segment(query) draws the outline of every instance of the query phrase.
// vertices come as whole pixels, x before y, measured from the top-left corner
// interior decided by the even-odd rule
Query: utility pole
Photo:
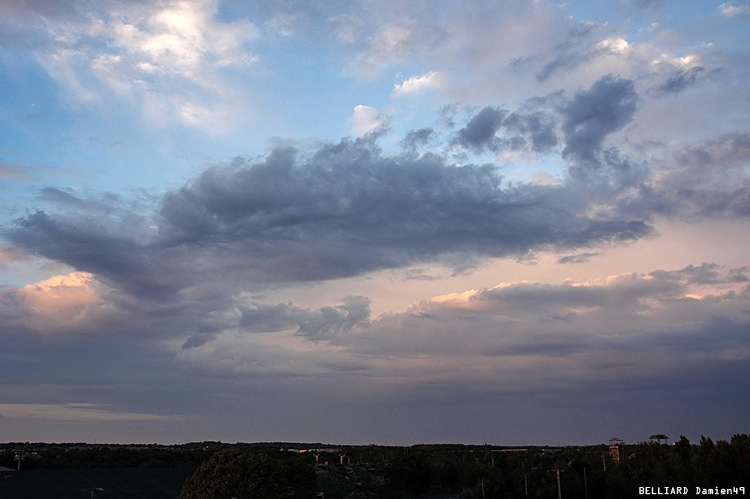
[[[583,471],[584,479],[585,495],[585,499],[588,499],[588,494],[587,479],[586,466],[584,465]]]
[[[556,472],[557,480],[558,495],[558,499],[561,499],[561,492],[560,473],[561,471],[565,471],[558,468],[559,469],[548,470],[551,472]]]

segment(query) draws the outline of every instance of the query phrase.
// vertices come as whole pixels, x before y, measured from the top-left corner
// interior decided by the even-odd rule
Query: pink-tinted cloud
[[[0,292],[0,299],[7,326],[13,325],[27,331],[44,335],[71,335],[92,333],[103,320],[116,314],[116,308],[101,296],[102,287],[96,281],[92,274],[81,272],[76,272],[66,275],[59,275],[40,282],[29,284],[21,288],[10,288]]]

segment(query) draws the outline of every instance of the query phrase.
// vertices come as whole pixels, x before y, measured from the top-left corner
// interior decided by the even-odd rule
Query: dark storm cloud
[[[604,139],[610,134],[622,128],[631,121],[636,111],[638,96],[632,81],[611,76],[606,76],[594,83],[588,91],[579,91],[571,101],[560,110],[563,121],[562,128],[566,144],[562,153],[564,157],[585,163],[594,163],[597,159],[597,153],[601,150]]]

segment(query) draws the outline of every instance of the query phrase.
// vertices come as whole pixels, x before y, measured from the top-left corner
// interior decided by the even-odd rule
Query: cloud
[[[156,4],[147,2],[111,3],[107,11],[93,10],[76,15],[62,16],[56,9],[49,19],[46,7],[37,6],[40,15],[33,16],[24,37],[37,36],[48,41],[36,46],[35,57],[48,74],[65,90],[71,102],[77,105],[97,106],[113,95],[131,105],[135,102],[144,117],[158,124],[176,122],[215,133],[230,121],[237,118],[237,110],[244,101],[228,82],[225,75],[229,70],[244,71],[257,62],[257,57],[247,49],[247,44],[259,37],[259,31],[250,21],[241,18],[225,22],[217,18],[217,2],[210,0],[192,2],[167,1]]]
[[[119,315],[113,305],[107,302],[101,295],[103,289],[95,280],[93,275],[81,271],[65,275],[58,275],[44,281],[29,284],[21,288],[8,288],[0,291],[0,318],[8,331],[25,331],[45,335],[55,335],[59,334],[70,335],[90,334],[97,331],[97,327],[115,319]]]
[[[572,186],[562,185],[504,187],[499,171],[493,166],[456,166],[435,155],[384,155],[369,138],[329,144],[304,154],[288,149],[278,149],[256,163],[238,158],[234,163],[210,168],[185,187],[167,193],[153,222],[117,211],[114,215],[59,215],[40,212],[25,217],[4,234],[20,248],[95,274],[110,286],[138,295],[166,298],[184,288],[219,281],[230,287],[262,288],[270,283],[323,280],[353,276],[385,268],[395,268],[422,261],[441,261],[448,264],[461,253],[459,267],[476,257],[518,256],[538,248],[574,248],[636,239],[651,232],[645,220],[618,217],[590,218],[586,199],[567,190]]]
[[[41,188],[37,197],[38,199],[55,204],[71,212],[75,211],[86,212],[92,214],[113,214],[117,212],[122,212],[122,199],[119,195],[112,193],[105,193],[95,198],[96,197],[86,198],[82,196],[74,189],[68,188],[62,189],[50,186]]]
[[[638,9],[643,9],[650,10],[663,7],[664,0],[624,0],[625,5],[631,5]]]
[[[233,330],[254,334],[286,332],[314,340],[329,339],[336,335],[346,333],[356,327],[364,327],[369,324],[370,312],[370,299],[360,296],[351,296],[342,300],[340,305],[322,307],[316,310],[305,309],[286,303],[272,305],[236,299],[232,312],[219,319],[212,317],[202,323],[201,331],[188,339],[182,348],[196,348],[216,339],[220,331]]]
[[[239,50],[245,42],[257,38],[259,30],[245,18],[226,23],[213,20],[217,6],[215,1],[202,1],[192,3],[172,2],[148,11],[123,12],[110,17],[108,25],[114,45],[122,50],[122,56],[127,57],[134,66],[143,68],[147,73],[151,70],[183,77],[201,79],[199,72],[204,67],[210,65],[222,66],[248,62]],[[145,23],[133,22],[138,18],[143,19],[145,13]]]
[[[548,154],[554,152],[560,142],[564,142],[562,157],[574,162],[591,165],[603,162],[602,151],[603,142],[608,135],[621,129],[633,119],[638,104],[638,95],[632,81],[607,75],[601,78],[587,90],[580,90],[570,99],[559,93],[527,99],[518,109],[512,112],[501,108],[486,106],[473,116],[465,126],[456,133],[455,143],[476,152],[486,150],[494,152],[509,150],[528,150],[537,153]]]
[[[263,379],[272,374],[281,378],[307,376],[328,378],[337,373],[347,373],[348,387],[367,386],[370,394],[386,389],[391,395],[422,396],[439,388],[441,400],[454,400],[470,386],[486,394],[575,390],[581,384],[606,385],[641,382],[655,378],[669,378],[728,362],[748,361],[750,354],[745,333],[750,322],[746,312],[750,297],[747,281],[735,278],[740,274],[746,277],[747,269],[729,269],[709,262],[676,270],[658,270],[645,274],[622,274],[589,281],[570,280],[560,283],[510,282],[491,287],[441,295],[414,304],[406,310],[369,319],[365,299],[347,300],[339,307],[307,309],[289,304],[247,304],[244,312],[207,342],[183,346],[176,359],[188,370],[210,376],[237,376]],[[301,333],[311,316],[317,333],[321,323],[332,325],[336,332],[322,335]]]
[[[387,67],[399,62],[408,57],[430,52],[446,40],[448,35],[439,25],[426,22],[426,18],[419,23],[411,19],[405,18],[400,18],[378,27],[365,49],[356,55],[351,62],[350,67],[357,74],[369,77],[374,76]],[[343,33],[339,29],[339,34]]]
[[[541,248],[573,249],[642,237],[650,231],[647,220],[654,211],[664,213],[667,208],[658,208],[662,187],[632,191],[632,183],[647,173],[631,167],[605,166],[601,182],[595,184],[572,181],[551,185],[505,185],[497,167],[470,165],[459,166],[436,154],[383,154],[372,137],[327,144],[306,153],[280,147],[256,162],[239,158],[234,163],[210,168],[183,188],[166,193],[156,216],[130,213],[120,200],[100,196],[89,198],[55,188],[45,188],[40,195],[59,204],[66,214],[38,213],[27,216],[3,233],[19,247],[94,274],[129,292],[167,295],[185,287],[222,278],[233,286],[261,287],[270,282],[314,281],[343,277],[425,261],[448,261],[459,253],[475,256],[517,256]],[[456,136],[466,146],[487,147],[495,141],[526,144],[533,150],[549,151],[556,142],[557,120],[562,120],[567,158],[594,162],[604,155],[601,150],[605,137],[631,120],[637,98],[630,81],[607,77],[554,108],[545,99],[513,112],[485,106]],[[433,136],[427,128],[407,136],[416,144]],[[372,118],[374,110],[363,106],[358,109]],[[674,181],[692,183],[693,177],[679,179],[675,174]],[[660,184],[673,181],[660,176]],[[740,147],[741,136],[732,142]],[[623,158],[615,165],[628,164]],[[592,215],[592,205],[600,215]]]
[[[428,143],[430,139],[435,133],[434,129],[428,127],[410,131],[400,143],[401,147],[406,150],[416,150],[420,146]]]
[[[407,7],[397,2],[388,2],[366,7],[364,12],[338,14],[330,17],[334,37],[356,52],[350,59],[349,69],[355,74],[366,77],[376,77],[386,68],[409,62],[422,71],[438,68],[450,79],[446,84],[447,90],[475,102],[489,95],[508,99],[509,94],[517,95],[518,88],[513,88],[520,82],[536,84],[534,72],[549,59],[552,51],[558,59],[581,52],[573,48],[556,50],[560,38],[584,37],[587,23],[578,23],[563,7],[545,2],[521,4],[511,6],[485,3],[468,10],[459,4],[445,3],[438,5],[412,4]],[[508,70],[508,64],[514,61],[527,61],[532,69],[521,74]],[[443,67],[457,70],[443,71]]]
[[[536,80],[543,85],[553,80],[564,80],[579,85],[583,82],[591,81],[591,76],[612,73],[620,75],[640,74],[649,59],[654,56],[654,48],[647,43],[631,43],[618,33],[612,30],[608,24],[590,20],[576,22],[568,28],[567,33],[559,37],[559,43],[545,54],[536,54],[532,60],[536,63],[547,60],[536,73]]]
[[[337,14],[328,18],[327,21],[330,25],[334,27],[336,39],[340,42],[346,44],[352,44],[356,42],[360,39],[360,35],[364,22],[359,16],[348,14]]]
[[[513,111],[486,105],[448,140],[475,152],[524,149],[540,154],[560,154],[571,163],[565,179],[546,185],[509,182],[495,165],[454,164],[447,155],[415,153],[418,146],[443,139],[430,127],[409,132],[402,143],[405,152],[383,153],[374,134],[320,145],[305,151],[279,147],[257,160],[241,159],[211,167],[183,187],[165,193],[156,212],[128,206],[122,198],[108,194],[88,196],[70,189],[44,187],[39,198],[57,204],[58,210],[30,214],[2,230],[11,250],[39,255],[95,275],[98,281],[117,291],[158,301],[173,299],[188,290],[259,290],[275,284],[326,280],[363,275],[374,271],[423,263],[439,263],[458,268],[487,257],[521,257],[531,252],[551,250],[594,254],[594,247],[638,239],[652,233],[651,220],[656,216],[698,217],[717,216],[747,217],[750,191],[743,170],[748,158],[748,137],[741,132],[683,146],[673,159],[639,163],[615,148],[605,149],[606,138],[632,121],[639,100],[632,81],[607,75],[569,98],[561,93],[528,99]],[[359,105],[354,112],[362,118],[362,132],[381,120],[375,109]]]
[[[744,18],[750,16],[750,6],[743,4],[739,4],[739,5],[734,2],[728,2],[720,5],[719,8],[722,14],[727,17],[734,18]]]
[[[513,144],[523,143],[525,145],[530,144],[530,149],[537,153],[548,153],[552,152],[559,142],[558,133],[558,119],[550,113],[540,110],[526,110],[522,109],[507,116],[503,124],[507,131],[512,133],[514,138],[511,142]]]
[[[676,372],[727,358],[749,358],[750,354],[742,329],[747,327],[749,319],[745,311],[750,295],[747,283],[735,283],[732,271],[710,263],[672,271],[655,271],[648,274],[623,274],[592,282],[570,281],[560,284],[526,283],[504,283],[494,287],[440,296],[415,304],[406,312],[381,317],[355,338],[339,337],[332,342],[363,354],[394,356],[393,361],[417,379],[429,379],[418,374],[419,363],[405,360],[416,356],[427,359],[445,374],[455,378],[465,375],[485,380],[504,379],[503,386],[533,387],[536,380],[544,379],[547,387],[557,383],[630,380],[667,371]],[[616,358],[617,369],[609,370],[600,361],[609,357]]]
[[[51,347],[39,343],[30,357],[50,366],[80,358],[81,370],[90,374],[93,358],[105,363],[96,364],[104,379],[114,374],[116,379],[133,368],[141,378],[176,368],[206,380],[231,378],[244,385],[287,390],[301,383],[316,385],[322,380],[352,394],[364,389],[370,398],[380,394],[394,401],[422,397],[440,403],[454,403],[467,395],[466,390],[492,397],[522,392],[527,395],[555,390],[571,393],[583,384],[595,386],[640,383],[656,377],[679,378],[682,374],[750,358],[745,332],[750,324],[747,314],[750,292],[747,268],[727,268],[710,262],[674,270],[658,270],[643,274],[622,274],[585,281],[568,280],[560,283],[504,282],[495,286],[436,296],[395,312],[372,318],[367,297],[348,297],[334,305],[309,308],[289,303],[268,303],[240,294],[195,310],[200,298],[186,294],[180,306],[160,310],[161,323],[145,324],[147,335],[137,339],[130,334],[118,334],[116,362],[93,345],[75,341],[69,347],[57,340]],[[2,404],[0,412],[4,417],[88,421],[174,421],[181,416],[161,415],[160,411],[122,413],[97,404],[17,404]],[[70,277],[38,284],[39,291],[81,286]],[[128,313],[129,327],[142,321],[143,309],[133,308]],[[199,332],[190,332],[190,322],[198,323]],[[153,350],[172,350],[154,358]],[[151,353],[143,355],[145,337]]]
[[[563,264],[580,263],[584,263],[589,261],[593,257],[600,255],[600,253],[585,252],[580,254],[564,256],[558,259],[557,263]]]
[[[566,145],[562,152],[563,156],[584,163],[594,162],[606,136],[622,128],[631,121],[637,108],[638,98],[633,82],[628,80],[611,76],[605,76],[598,81],[588,90],[578,92],[570,102],[560,110],[563,121],[562,127]]]
[[[434,89],[439,89],[445,85],[445,75],[442,73],[433,71],[422,75],[409,78],[405,80],[400,84],[395,84],[393,90],[391,93],[391,97],[399,97]]]
[[[119,220],[108,218],[109,223],[95,224],[86,217],[77,218],[51,217],[42,212],[38,212],[25,218],[15,233],[17,237],[16,243],[23,247],[34,246],[33,252],[100,276],[117,280],[126,275],[130,276],[127,281],[131,286],[148,288],[155,290],[160,288],[159,283],[149,276],[142,244],[119,230]]]
[[[487,147],[492,150],[497,149],[497,144],[498,140],[495,134],[500,127],[507,112],[497,108],[485,107],[471,119],[465,127],[458,131],[457,136],[457,141],[463,146],[479,150]]]
[[[716,68],[708,72],[704,66],[695,66],[688,69],[678,70],[671,74],[667,81],[656,87],[657,94],[672,94],[680,92],[696,86],[705,81],[723,72],[722,68]]]
[[[572,70],[596,56],[601,50],[594,49],[592,46],[597,25],[592,22],[580,22],[571,26],[561,42],[550,52],[555,58],[546,63],[536,75],[537,80],[543,82],[547,80],[553,75],[558,72]]]
[[[178,415],[167,415],[143,413],[121,412],[111,410],[99,404],[83,403],[49,404],[37,404],[19,403],[13,404],[1,403],[0,408],[0,416],[12,419],[61,421],[104,422],[123,422],[138,421],[171,422],[187,419]]]
[[[384,121],[382,116],[376,109],[369,106],[361,105],[354,106],[353,114],[349,121],[349,126],[354,135],[360,137],[377,129]]]
[[[9,262],[22,260],[25,258],[24,254],[14,249],[6,247],[0,246],[0,265]]]
[[[675,157],[661,165],[659,173],[649,184],[642,189],[642,195],[639,199],[633,198],[634,205],[640,202],[650,203],[648,209],[661,213],[689,218],[702,217],[747,217],[750,213],[750,186],[744,170],[750,159],[750,133],[734,133],[724,135],[685,147],[675,152]]]
[[[524,252],[538,245],[580,245],[602,240],[637,237],[649,231],[646,225],[636,221],[589,220],[565,211],[565,216],[547,201],[550,187],[503,190],[498,172],[493,167],[468,165],[458,168],[435,156],[385,156],[366,141],[346,141],[325,146],[306,157],[291,151],[276,151],[262,163],[210,169],[190,186],[166,195],[161,210],[160,234],[165,248],[202,241],[221,241],[245,254],[245,263],[266,279],[317,279],[351,275],[379,268],[395,267],[423,259],[439,258],[458,250],[457,244],[473,253],[497,256]],[[306,261],[304,268],[292,261]]]

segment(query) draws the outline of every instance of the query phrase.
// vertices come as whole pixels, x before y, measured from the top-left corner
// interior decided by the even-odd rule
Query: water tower
[[[622,439],[614,437],[609,440],[609,452],[610,456],[614,462],[620,462],[624,455],[624,442]]]

